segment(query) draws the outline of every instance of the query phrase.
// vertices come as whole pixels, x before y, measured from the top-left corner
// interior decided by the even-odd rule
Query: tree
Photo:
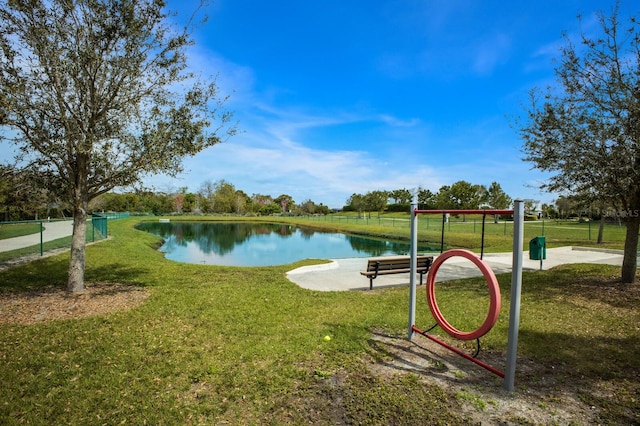
[[[236,200],[235,205],[236,213],[239,214],[243,214],[246,212],[247,206],[251,201],[250,197],[243,191],[241,190],[236,190]]]
[[[534,212],[536,209],[538,202],[537,200],[536,200],[529,199],[524,201],[524,206],[525,212]]]
[[[575,210],[575,201],[570,197],[560,195],[555,201],[555,205],[559,213],[559,218],[567,218],[570,213]]]
[[[354,193],[347,199],[346,204],[348,206],[353,209],[353,210],[358,212],[358,217],[360,217],[362,213],[366,206],[365,202],[365,198],[362,194],[358,194]]]
[[[187,72],[186,49],[192,42],[190,32],[193,27],[191,21],[182,29],[170,25],[162,0],[66,0],[36,1],[0,0],[0,98],[5,106],[1,124],[12,129],[2,137],[15,143],[21,150],[20,165],[52,172],[51,184],[61,189],[61,196],[72,205],[74,222],[67,291],[84,291],[86,219],[89,201],[113,188],[132,186],[148,173],[175,175],[181,171],[181,160],[221,141],[220,133],[233,134],[236,126],[229,125],[230,114],[222,109],[224,99],[219,98],[216,83],[203,81]]]
[[[199,202],[200,208],[203,213],[211,213],[213,210],[213,201],[215,192],[215,188],[214,184],[211,180],[207,180],[202,183],[200,188],[198,192]]]
[[[557,217],[558,213],[554,206],[550,204],[543,203],[541,207],[541,211],[542,211],[544,217],[550,218],[554,218]]]
[[[506,209],[512,204],[512,200],[502,189],[499,183],[493,181],[484,194],[483,201],[484,203],[488,204],[489,208],[496,209]],[[499,215],[494,215],[494,222],[498,224]]]
[[[545,91],[543,98],[539,89],[531,92],[531,104],[524,119],[516,123],[522,139],[525,159],[541,170],[554,173],[542,187],[551,192],[578,194],[591,200],[614,206],[625,215],[626,234],[621,278],[624,283],[635,282],[637,259],[638,233],[640,226],[640,25],[634,17],[625,26],[618,20],[619,2],[608,16],[598,14],[601,33],[594,38],[582,33],[580,47],[575,47],[567,37],[556,70],[558,87]]]
[[[478,209],[486,190],[482,185],[472,185],[471,183],[464,181],[458,181],[450,186],[446,185],[441,187],[436,197],[439,210],[440,209]]]
[[[269,214],[273,213],[277,213],[277,211],[272,211],[270,205],[274,204],[272,196],[263,194],[257,194],[253,193],[251,197],[251,211],[254,213]]]
[[[235,207],[237,203],[236,189],[234,185],[223,179],[218,181],[214,185],[214,191],[212,201],[212,211],[215,213],[231,213],[235,212]]]
[[[390,191],[389,193],[389,197],[393,199],[395,204],[406,204],[410,203],[412,199],[412,195],[410,191],[408,189],[404,188],[403,189],[399,189]]]
[[[37,220],[41,214],[48,216],[52,205],[58,204],[55,194],[48,190],[45,186],[50,177],[48,173],[30,169],[18,169],[12,166],[6,166],[0,165],[0,208],[4,213],[4,220],[24,220],[33,219]]]
[[[0,205],[6,213],[8,213],[9,205],[8,200],[9,200],[12,188],[11,189],[10,181],[13,176],[13,170],[11,167],[0,164]],[[5,221],[9,220],[5,216]]]
[[[383,211],[387,204],[387,201],[389,197],[389,193],[386,191],[371,191],[364,195],[364,199],[365,207],[369,212],[374,211],[378,212],[378,216]]]
[[[495,182],[492,182],[487,191],[486,197],[484,201],[492,208],[501,210],[510,207],[512,203],[512,199],[504,192],[499,183]]]
[[[186,192],[184,194],[183,208],[183,212],[186,213],[192,213],[195,211],[196,207],[196,195],[192,193]]]
[[[418,188],[418,204],[420,209],[424,209],[428,210],[437,208],[437,197],[434,193],[427,189]]]
[[[451,186],[447,185],[443,185],[438,191],[435,196],[436,206],[437,209],[459,209],[459,206],[456,205],[456,200],[454,200],[451,191]]]
[[[316,204],[311,200],[309,199],[300,204],[299,208],[299,212],[302,214],[307,215],[311,215],[316,214],[317,208]]]
[[[184,202],[184,193],[179,193],[174,196],[174,208],[176,213],[180,214],[183,212]]]
[[[295,203],[292,196],[286,194],[282,194],[273,200],[275,203],[281,206],[282,212],[282,213],[286,213],[290,211],[295,207]]]

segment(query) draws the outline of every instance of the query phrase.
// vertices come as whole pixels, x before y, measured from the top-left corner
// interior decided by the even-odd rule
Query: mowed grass
[[[12,238],[27,235],[38,233],[41,231],[41,222],[29,222],[27,223],[4,223],[0,224],[0,240],[8,238]]]
[[[181,264],[166,260],[155,249],[159,238],[134,229],[135,219],[109,222],[112,239],[87,247],[87,283],[112,282],[144,287],[152,294],[144,303],[134,309],[80,319],[58,320],[28,326],[0,323],[0,424],[470,424],[472,420],[460,411],[461,397],[430,382],[426,376],[401,371],[384,378],[374,371],[373,365],[384,356],[371,341],[373,331],[402,339],[407,330],[407,287],[358,292],[316,292],[302,289],[286,279],[285,271],[320,260],[309,260],[283,266],[248,268]],[[563,375],[556,388],[547,389],[550,407],[566,383],[579,388],[582,401],[596,408],[598,422],[624,424],[639,423],[640,319],[638,291],[618,287],[612,277],[619,274],[619,268],[601,265],[580,265],[524,273],[519,358],[536,367],[517,372],[517,390],[533,389],[548,378]],[[462,331],[474,327],[486,308],[486,284],[479,278],[438,285],[438,300],[449,321]],[[0,272],[0,290],[13,292],[48,286],[65,287],[69,254],[63,254]],[[496,327],[482,339],[483,351],[497,359],[504,358],[508,323],[510,275],[500,275],[503,307]],[[418,292],[417,325],[422,328],[433,323],[422,291]],[[486,388],[499,389],[502,383],[487,372]],[[471,366],[462,359],[457,366],[463,371]]]
[[[479,250],[483,244],[486,252],[512,251],[513,222],[501,219],[498,223],[494,223],[494,218],[488,215],[483,219],[482,215],[451,216],[443,225],[442,215],[422,214],[418,216],[418,239],[422,242],[428,242],[438,248],[443,241],[445,248],[463,248]],[[607,222],[604,227],[602,244],[597,243],[600,222],[581,222],[566,220],[533,220],[524,222],[524,250],[528,250],[528,242],[531,238],[542,235],[546,237],[547,247],[553,247],[577,245],[582,246],[596,246],[602,248],[623,249],[626,229],[623,224]],[[358,217],[356,213],[339,213],[334,215],[293,218],[279,218],[279,220],[360,234],[381,235],[389,238],[410,239],[410,214],[397,213],[383,214],[379,216],[375,214]],[[482,237],[484,231],[484,242]]]

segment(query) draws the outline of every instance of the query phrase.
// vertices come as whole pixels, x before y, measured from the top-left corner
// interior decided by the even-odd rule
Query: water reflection
[[[393,241],[321,231],[292,225],[267,223],[201,222],[143,222],[138,228],[162,237],[166,241],[160,249],[169,259],[188,263],[201,263],[242,266],[260,266],[286,264],[307,258],[329,258],[366,257],[399,254],[408,254],[410,247],[408,242]],[[418,247],[421,252],[434,252],[429,247]]]

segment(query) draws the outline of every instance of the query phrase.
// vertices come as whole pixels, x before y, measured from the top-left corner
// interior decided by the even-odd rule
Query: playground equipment
[[[524,214],[523,201],[519,200],[514,201],[514,210],[418,210],[417,205],[417,200],[414,196],[411,211],[411,264],[408,339],[412,340],[416,332],[422,335],[499,376],[504,378],[504,389],[508,391],[514,391],[520,304],[522,277],[523,231]],[[465,250],[450,250],[443,253],[435,259],[427,277],[427,297],[430,309],[437,323],[444,331],[453,337],[462,340],[469,340],[476,339],[478,343],[477,352],[472,356],[436,338],[428,333],[431,329],[423,331],[415,326],[416,272],[418,221],[418,214],[451,214],[483,214],[483,227],[481,257],[484,250],[484,220],[486,214],[503,215],[513,215],[514,223],[511,294],[506,364],[505,373],[477,359],[480,348],[479,343],[479,338],[487,333],[494,325],[498,317],[500,309],[500,293],[497,280],[491,268],[479,257],[473,253]],[[481,271],[487,283],[490,296],[490,304],[489,311],[485,320],[477,330],[470,332],[461,332],[449,324],[439,310],[435,295],[435,279],[437,271],[445,260],[455,256],[461,256],[473,262]]]

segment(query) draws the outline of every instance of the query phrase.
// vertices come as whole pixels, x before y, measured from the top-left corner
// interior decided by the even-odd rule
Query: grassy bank
[[[497,222],[488,216],[483,219],[482,215],[451,216],[443,225],[442,215],[418,215],[418,237],[420,241],[440,244],[443,237],[445,246],[458,248],[479,249],[482,243],[482,232],[485,236],[484,247],[490,251],[512,251],[513,222],[501,219]],[[603,241],[599,245],[597,242],[599,222],[581,222],[565,220],[537,220],[524,222],[524,233],[525,251],[529,239],[541,235],[546,236],[548,247],[575,245],[622,249],[625,237],[626,229],[621,223],[606,223],[603,229]],[[360,232],[409,239],[410,215],[398,213],[366,216],[359,217],[356,213],[347,214],[339,213],[334,215],[322,216],[314,216],[286,219],[298,223],[311,224],[322,227],[332,227],[349,232]]]
[[[41,231],[41,222],[23,222],[21,223],[4,223],[0,224],[0,240],[8,238],[11,238],[38,233]]]
[[[315,261],[305,261],[286,266],[249,268],[179,264],[167,260],[152,248],[158,244],[158,237],[133,229],[136,219],[109,222],[112,239],[87,247],[87,283],[121,283],[146,289],[151,295],[141,306],[111,314],[22,325],[0,322],[0,424],[428,424],[472,424],[475,414],[494,410],[499,419],[520,424],[530,420],[516,412],[498,412],[501,380],[458,358],[445,365],[428,347],[407,346],[406,355],[416,353],[429,363],[425,368],[406,367],[396,349],[406,343],[407,288],[393,288],[362,292],[317,292],[301,289],[286,279],[286,271]],[[567,389],[573,389],[596,423],[639,423],[640,333],[639,293],[619,288],[611,278],[619,273],[618,268],[600,265],[578,265],[524,274],[517,386],[519,393],[506,399],[531,398],[548,424],[560,421]],[[475,326],[486,309],[486,286],[482,280],[471,279],[438,286],[438,301],[448,320],[462,330]],[[44,287],[65,287],[67,254],[48,258],[0,272],[0,289],[4,295]],[[510,275],[501,275],[503,307],[497,326],[482,340],[483,356],[502,367],[508,319]],[[428,327],[431,321],[424,297],[418,297],[418,326]],[[444,386],[433,380],[443,376],[457,387]],[[7,318],[10,306],[3,306],[2,318]],[[377,335],[387,339],[384,345],[372,337]],[[376,233],[375,225],[365,232]]]

